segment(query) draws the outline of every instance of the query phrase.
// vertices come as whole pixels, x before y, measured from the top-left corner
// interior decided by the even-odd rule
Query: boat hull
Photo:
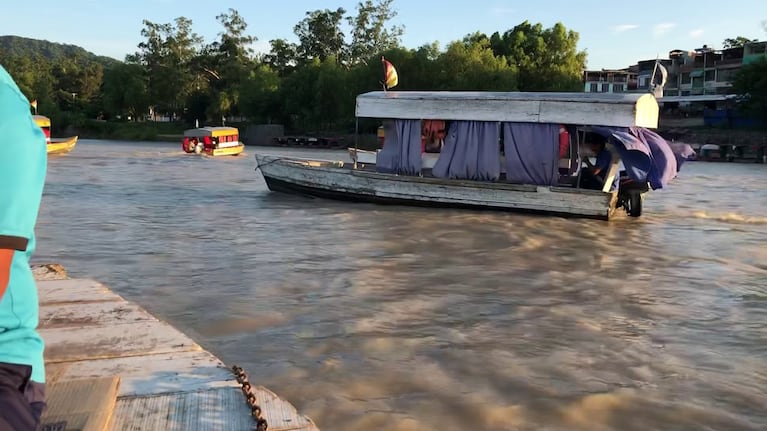
[[[77,143],[78,137],[76,136],[65,138],[51,138],[51,142],[47,144],[47,154],[64,154],[69,152],[73,150]]]
[[[205,154],[211,156],[236,156],[240,154],[244,151],[244,145],[239,145],[235,146],[205,150],[204,151]]]
[[[464,208],[538,213],[562,216],[591,218],[607,220],[614,214],[616,194],[598,191],[558,187],[522,185],[395,175],[362,170],[354,170],[343,162],[292,159],[269,156],[256,155],[257,162],[269,189],[273,191],[308,195],[339,200],[417,206]]]

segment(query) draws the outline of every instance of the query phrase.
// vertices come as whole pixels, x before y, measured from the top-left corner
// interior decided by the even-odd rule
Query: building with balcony
[[[584,71],[584,92],[650,92],[656,61],[664,65],[669,75],[664,90],[664,96],[692,96],[723,95],[732,94],[732,82],[738,71],[745,64],[749,64],[763,58],[767,59],[767,41],[748,43],[744,46],[718,50],[705,46],[690,51],[680,50],[670,50],[668,59],[644,60],[624,69],[616,70]]]
[[[599,93],[621,93],[637,90],[637,80],[636,73],[628,71],[628,69],[614,70],[608,70],[604,69],[599,71],[584,71],[583,75],[584,85],[584,92]]]

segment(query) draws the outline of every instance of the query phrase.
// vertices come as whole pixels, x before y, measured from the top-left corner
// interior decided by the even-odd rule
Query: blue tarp
[[[630,128],[598,127],[593,130],[606,138],[615,137],[613,141],[625,167],[627,176],[634,181],[641,182],[648,182],[653,190],[665,187],[677,175],[678,169],[677,156],[665,139],[648,129],[637,127]]]
[[[396,120],[384,122],[384,148],[379,152],[376,163],[376,170],[379,172],[409,175],[420,175],[422,165],[421,150],[421,120]]]
[[[523,123],[509,123],[503,123],[504,148],[506,163],[506,177],[511,182],[540,185],[556,185],[558,181],[559,125],[551,124]]]
[[[500,170],[499,123],[478,121],[452,121],[449,126],[443,148],[437,161],[432,170],[434,176],[440,178],[463,179],[486,181],[496,181],[500,176]]]

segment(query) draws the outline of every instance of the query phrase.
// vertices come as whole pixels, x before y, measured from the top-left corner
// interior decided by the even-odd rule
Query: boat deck
[[[144,431],[189,430],[254,430],[255,422],[241,390],[230,368],[183,333],[151,315],[137,304],[127,301],[100,283],[90,279],[68,279],[61,271],[50,265],[35,268],[40,300],[40,332],[46,344],[45,354],[49,408],[43,415],[43,429],[70,429],[74,425],[83,430],[140,430]],[[310,419],[299,414],[293,406],[264,387],[254,386],[254,393],[271,430],[318,431]]]
[[[376,175],[391,175],[389,174],[379,173],[375,163],[370,163],[358,162],[356,169],[353,162],[340,160],[334,161],[327,160],[317,161],[323,163],[332,163],[332,167],[352,171],[356,171]],[[433,175],[432,168],[423,167],[419,176],[402,175],[401,178],[410,181],[417,181],[422,180],[434,182],[457,184],[461,183],[472,184],[480,181],[441,178]],[[506,173],[502,171],[499,175],[498,179],[494,181],[482,181],[481,183],[486,187],[492,187],[495,185],[506,188],[514,188],[520,190],[536,190],[535,185],[511,181],[506,178]],[[577,174],[569,175],[560,173],[558,182],[556,186],[551,186],[561,190],[576,190],[587,193],[596,191],[588,189],[575,187],[578,180]],[[303,160],[311,163],[311,160]]]

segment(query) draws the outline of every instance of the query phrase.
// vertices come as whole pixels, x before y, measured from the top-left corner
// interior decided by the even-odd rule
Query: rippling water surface
[[[271,193],[255,169],[254,147],[238,158],[204,158],[183,154],[176,145],[82,140],[71,155],[52,157],[38,227],[38,261],[61,261],[73,276],[94,277],[190,334],[226,362],[242,364],[253,379],[287,398],[325,430],[751,430],[767,430],[767,165],[688,163],[670,189],[651,193],[645,201],[646,217],[609,222],[483,212],[420,209],[337,202]],[[271,149],[259,151],[331,159],[345,158],[344,152]]]

